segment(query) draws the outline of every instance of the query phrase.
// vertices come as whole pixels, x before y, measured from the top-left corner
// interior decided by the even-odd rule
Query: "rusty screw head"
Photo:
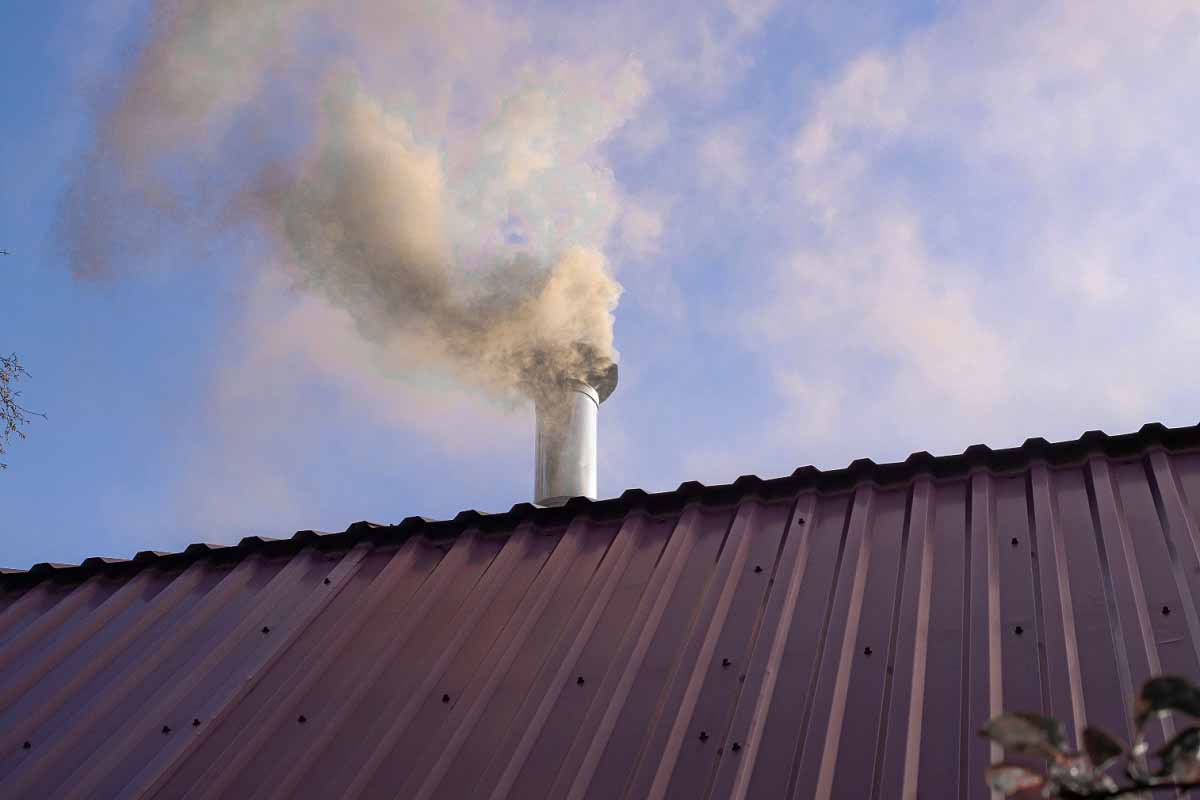
[[[865,656],[869,656],[873,654],[873,650],[870,646],[866,646],[863,651]]]
[[[265,636],[265,634],[269,634],[270,630],[270,626],[263,626],[261,630],[261,631]]]
[[[741,750],[741,746],[739,742],[734,742],[732,745],[731,750],[734,752],[738,752]]]
[[[323,580],[323,584],[327,585],[331,584],[331,579],[327,577]]]
[[[198,727],[201,723],[199,719],[195,717],[192,721],[192,726],[194,727]]]
[[[1165,605],[1162,608],[1161,613],[1165,616],[1169,615],[1171,612],[1169,606]]]
[[[30,741],[27,740],[23,742],[22,748],[25,750],[29,750],[32,746]]]
[[[1019,636],[1023,634],[1024,631],[1022,626],[1018,625],[1019,626],[1016,626],[1014,630],[1015,634]]]
[[[760,565],[756,565],[754,569],[755,574],[760,573],[764,570],[763,569]]]
[[[709,737],[706,731],[701,730],[698,738],[702,742],[707,741]]]
[[[732,662],[729,658],[723,658],[721,663],[723,667],[728,667],[730,666]]]
[[[449,703],[451,698],[449,694],[443,694],[442,697],[442,702],[445,703]]]
[[[1019,545],[1019,540],[1016,536],[1011,539],[1011,545],[1015,547]]]
[[[305,724],[307,721],[307,719],[305,715],[302,714],[297,717],[297,722],[301,724]]]
[[[585,681],[583,677],[584,676],[579,676],[576,681],[577,685],[584,685]]]
[[[161,729],[161,733],[164,734],[168,734],[171,732],[171,728],[167,725],[164,724]]]

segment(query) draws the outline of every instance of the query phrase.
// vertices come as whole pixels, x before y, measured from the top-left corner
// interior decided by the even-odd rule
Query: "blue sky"
[[[601,413],[601,494],[787,473],[804,464],[838,468],[858,457],[897,461],[913,451],[956,452],[975,442],[1012,447],[1028,437],[1072,438],[1085,430],[1131,431],[1147,421],[1193,425],[1200,326],[1196,314],[1200,179],[1194,76],[1200,73],[1200,13],[1191,2],[854,4],[727,0],[645,10],[638,4],[348,2],[331,18],[327,0],[185,0],[202,27],[156,43],[170,56],[150,78],[138,55],[150,50],[150,3],[113,0],[88,5],[49,3],[4,11],[6,46],[0,53],[0,245],[13,253],[1,261],[0,350],[18,352],[31,374],[22,400],[48,415],[11,447],[0,481],[0,565],[23,566],[314,529],[340,530],[352,521],[451,516],[463,509],[504,510],[532,493],[532,421],[529,409],[369,336],[330,297],[299,282],[288,252],[260,228],[225,217],[248,169],[309,146],[320,127],[319,99],[330,75],[354,74],[363,93],[441,165],[455,204],[455,248],[523,247],[549,259],[569,245],[594,246],[625,290],[614,318],[623,382]],[[105,275],[83,277],[64,242],[63,195],[87,168],[123,170],[131,163],[104,150],[107,111],[138,82],[194,90],[204,113],[149,104],[130,117],[134,140],[164,147],[170,186],[187,199],[180,214],[126,201],[88,205],[107,250]],[[522,186],[455,168],[490,163]]]

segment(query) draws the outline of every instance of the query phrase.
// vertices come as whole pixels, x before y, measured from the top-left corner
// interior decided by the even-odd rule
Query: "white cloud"
[[[660,253],[667,211],[665,202],[644,198],[629,198],[625,202],[616,237],[618,249],[637,261],[648,261]]]
[[[658,150],[668,141],[671,135],[671,124],[669,115],[659,106],[644,110],[627,123],[618,135],[618,141],[632,155],[643,160]]]
[[[1200,358],[1200,321],[1182,299],[1200,291],[1193,234],[1200,222],[1200,154],[1192,142],[1200,121],[1192,76],[1200,73],[1200,8],[1189,2],[1083,4],[1058,2],[964,7],[889,49],[863,52],[817,93],[792,149],[798,221],[816,225],[793,238],[793,254],[778,266],[770,295],[747,319],[748,343],[771,362],[779,400],[790,409],[777,423],[821,409],[825,425],[844,431],[863,418],[912,450],[938,446],[956,449],[978,440],[1011,445],[1030,435],[1073,436],[1087,428],[1131,429],[1150,419],[1191,420],[1195,382],[1183,366]],[[848,434],[846,443],[870,455],[881,446]],[[814,373],[833,384],[808,385]]]
[[[839,423],[841,406],[845,401],[843,388],[835,382],[816,380],[793,369],[781,369],[773,376],[779,392],[788,404],[788,416],[778,422],[779,433],[790,443],[829,442]]]
[[[758,29],[762,24],[775,10],[778,5],[778,0],[726,0],[727,6],[736,19],[739,30],[750,31]]]
[[[716,126],[704,134],[698,145],[696,156],[698,171],[702,184],[728,191],[738,190],[744,187],[748,179],[751,168],[747,151],[748,133],[744,125],[725,123]]]

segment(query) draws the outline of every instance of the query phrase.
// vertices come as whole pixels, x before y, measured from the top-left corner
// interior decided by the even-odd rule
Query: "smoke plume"
[[[72,179],[63,203],[62,237],[77,275],[98,278],[128,269],[130,263],[164,263],[181,248],[247,231],[269,247],[266,261],[289,270],[295,284],[351,314],[361,335],[416,364],[503,395],[518,392],[536,399],[549,381],[588,377],[616,363],[612,316],[621,292],[601,252],[617,212],[618,191],[597,150],[634,112],[648,92],[637,61],[566,60],[527,49],[528,33],[495,14],[450,4],[334,3],[330,0],[177,0],[154,11],[137,56],[99,116],[94,146]],[[252,246],[246,260],[261,258],[261,247]]]

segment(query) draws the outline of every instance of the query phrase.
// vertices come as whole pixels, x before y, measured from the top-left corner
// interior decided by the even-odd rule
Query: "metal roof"
[[[406,520],[396,527],[357,523],[341,534],[299,533],[290,540],[248,539],[231,548],[197,544],[178,554],[146,552],[129,561],[97,559],[0,575],[0,793],[13,798],[403,797],[408,798],[988,797],[980,775],[994,754],[974,732],[1000,709],[1050,712],[1076,733],[1087,721],[1127,735],[1133,688],[1152,673],[1200,674],[1200,429],[1151,425],[1124,437],[1093,432],[1066,444],[1032,440],[1011,451],[974,446],[958,457],[913,456],[899,465],[857,461],[844,470],[800,469],[790,477],[709,487],[691,482],[662,495],[631,491],[613,500],[487,515],[467,511],[450,521]]]

